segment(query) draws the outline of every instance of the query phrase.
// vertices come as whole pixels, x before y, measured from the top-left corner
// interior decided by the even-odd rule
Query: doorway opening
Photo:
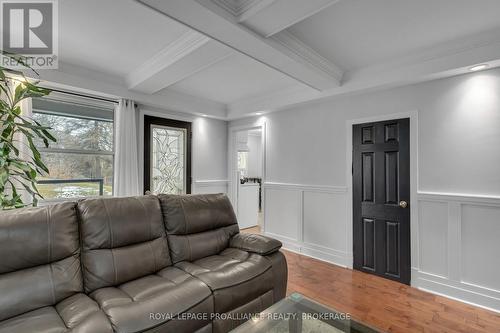
[[[263,188],[262,190],[264,175],[264,132],[261,126],[251,127],[231,129],[230,134],[229,160],[230,180],[229,195],[236,213],[240,229],[255,228],[254,232],[260,232],[263,227]]]
[[[191,123],[182,121],[150,116],[144,116],[144,193],[161,194],[187,194],[191,193],[191,144],[192,138]]]
[[[405,118],[365,123],[352,125],[352,164],[353,264],[354,269],[376,275],[410,285],[411,273],[410,196],[411,191],[410,186],[411,181],[410,172],[410,119]]]

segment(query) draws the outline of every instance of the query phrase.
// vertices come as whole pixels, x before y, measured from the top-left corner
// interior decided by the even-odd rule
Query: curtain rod
[[[65,94],[72,95],[80,97],[88,98],[97,100],[104,101],[116,104],[118,104],[118,101],[116,100],[110,99],[88,95],[62,90],[50,88],[47,89],[50,89],[52,91]]]

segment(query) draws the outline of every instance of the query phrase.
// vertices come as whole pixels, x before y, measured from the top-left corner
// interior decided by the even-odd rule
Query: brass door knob
[[[399,202],[399,206],[402,208],[406,208],[408,205],[409,204],[405,201],[403,200]]]

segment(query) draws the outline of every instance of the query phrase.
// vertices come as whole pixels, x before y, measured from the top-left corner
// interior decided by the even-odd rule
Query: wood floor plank
[[[352,317],[387,332],[452,333],[458,332],[469,333],[500,333],[500,314],[444,297],[425,292],[418,289],[376,276],[344,268],[308,257],[284,250],[288,263],[288,285],[287,294],[298,292],[318,302],[342,312],[350,313]],[[252,227],[241,232],[260,233],[260,227]]]
[[[496,333],[500,333],[500,314],[447,298],[422,291],[412,287],[361,272],[347,269],[288,251],[283,251],[288,261],[288,288],[287,293],[298,292],[316,301],[339,311],[350,313],[354,317],[372,326],[388,332],[431,332]]]

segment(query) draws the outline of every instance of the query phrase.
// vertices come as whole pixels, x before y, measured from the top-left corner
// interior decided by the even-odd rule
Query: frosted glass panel
[[[172,194],[182,194],[186,193],[185,183],[186,173],[186,130],[184,129],[167,127],[163,126],[151,125],[151,145],[152,149],[151,158],[151,181],[150,188],[152,193],[157,194],[161,193]]]

